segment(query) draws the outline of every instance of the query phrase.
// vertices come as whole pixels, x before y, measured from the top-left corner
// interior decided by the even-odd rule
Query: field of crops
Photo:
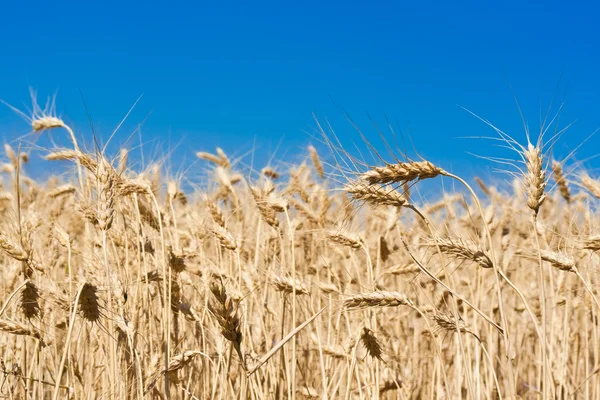
[[[30,121],[32,131],[68,135],[73,146],[42,152],[48,163],[63,163],[65,176],[40,183],[23,173],[29,155],[6,144],[0,194],[1,304],[0,315],[1,397],[12,399],[232,399],[431,399],[600,398],[600,363],[599,278],[600,222],[594,208],[600,195],[600,181],[551,158],[541,142],[519,144],[504,136],[520,162],[514,170],[514,187],[503,187],[471,177],[460,177],[422,158],[363,166],[331,142],[326,155],[308,146],[305,161],[290,167],[265,165],[249,172],[221,150],[198,153],[199,165],[208,171],[209,185],[190,193],[158,164],[139,172],[128,165],[128,150],[112,156],[78,146],[79,134],[54,115],[38,112]],[[421,185],[438,188],[436,202],[425,201],[416,193]]]

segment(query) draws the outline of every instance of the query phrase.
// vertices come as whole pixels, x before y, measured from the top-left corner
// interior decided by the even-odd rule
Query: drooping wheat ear
[[[210,215],[214,222],[219,226],[223,228],[225,228],[225,218],[219,206],[213,202],[207,199],[206,203]]]
[[[402,194],[405,199],[407,199],[407,201],[410,201],[411,190],[410,183],[408,182],[403,182],[401,186],[402,186]]]
[[[97,293],[97,288],[94,284],[86,283],[82,287],[78,305],[80,313],[82,314],[83,318],[90,322],[96,322],[101,316],[99,300]]]
[[[232,194],[235,200],[235,191],[233,187],[233,184],[227,172],[223,167],[220,166],[215,169],[215,171],[217,179],[223,188],[227,190],[227,192]]]
[[[490,189],[481,178],[477,177],[474,178],[474,179],[482,191],[486,196],[490,197],[491,195],[492,194]]]
[[[80,213],[84,218],[94,225],[97,225],[98,221],[97,216],[97,212],[91,206],[83,204],[82,205],[81,203],[76,205],[76,211]]]
[[[319,157],[319,156],[315,148],[312,145],[308,147],[308,149],[311,160],[314,166],[317,173],[321,179],[324,179],[325,177],[324,169]]]
[[[330,242],[337,244],[355,249],[360,249],[361,247],[362,239],[356,235],[348,233],[339,232],[330,232],[327,237]]]
[[[164,375],[169,373],[173,373],[187,366],[197,355],[204,354],[197,350],[189,350],[182,353],[172,357],[169,361],[167,368],[160,368],[156,369],[150,374],[144,390],[144,394],[147,394],[156,384],[160,377]],[[160,362],[155,364],[160,365]]]
[[[564,173],[562,166],[559,162],[553,160],[552,166],[554,179],[558,187],[560,193],[564,200],[569,204],[571,200],[571,195]]]
[[[70,150],[66,149],[50,153],[46,156],[46,160],[53,161],[67,161],[78,162],[89,171],[93,173],[96,173],[98,167],[98,163],[94,159],[88,155],[78,150]]]
[[[588,175],[585,173],[583,173],[580,179],[582,187],[583,186],[595,197],[600,199],[600,182],[592,178]]]
[[[266,197],[261,189],[250,185],[250,190],[259,211],[264,221],[268,223],[272,227],[277,230],[279,226],[279,219],[278,221],[276,210],[271,206],[267,202]]]
[[[225,168],[228,169],[231,167],[231,164],[229,159],[223,150],[219,147],[218,148],[217,146],[216,151],[220,159],[220,165]]]
[[[10,159],[11,163],[15,169],[18,168],[19,163],[17,155],[13,148],[9,144],[5,144],[4,146],[5,152],[8,158]]]
[[[327,282],[322,281],[317,284],[317,285],[321,291],[328,294],[333,293],[340,293],[340,290],[335,284]]]
[[[115,181],[115,176],[112,168],[104,158],[98,165],[98,168],[96,174],[98,181],[98,212],[97,210],[98,225],[99,229],[106,231],[109,230],[112,225],[114,214],[115,212],[114,207],[115,189],[114,191]]]
[[[426,244],[431,247],[439,246],[441,252],[452,255],[459,258],[472,261],[484,268],[492,268],[493,266],[492,262],[488,255],[484,251],[479,249],[472,243],[468,243],[459,238],[452,238],[448,236],[441,236],[436,239],[436,241],[431,241]]]
[[[543,164],[541,149],[537,146],[534,147],[530,142],[523,153],[527,170],[525,177],[525,181],[527,196],[527,206],[537,215],[541,206],[545,199],[544,191],[546,186],[546,176]]]
[[[457,321],[453,316],[445,312],[436,312],[431,315],[431,317],[437,327],[437,331],[446,331],[450,333],[459,331],[462,333],[471,333],[472,331],[468,328],[466,324],[462,318]]]
[[[285,199],[277,196],[272,193],[267,196],[266,196],[265,200],[267,205],[276,212],[281,213],[285,212],[286,211],[290,208],[290,206],[289,202]]]
[[[404,305],[412,307],[413,305],[412,301],[408,299],[406,295],[400,292],[382,291],[375,292],[358,294],[344,300],[343,304],[346,309],[360,309],[376,307],[395,307]]]
[[[382,349],[380,344],[377,338],[369,328],[363,327],[361,335],[360,340],[370,356],[382,360]]]
[[[232,298],[228,296],[222,281],[218,279],[213,279],[209,285],[209,289],[213,296],[213,300],[208,302],[208,308],[211,313],[216,319],[223,337],[231,342],[239,357],[241,362],[244,367],[244,358],[241,351],[242,334],[241,329],[241,323],[237,313],[237,307]]]
[[[76,189],[73,185],[69,184],[65,184],[57,187],[48,193],[49,197],[54,198],[55,198],[72,193],[73,193],[77,190]]]
[[[21,261],[28,261],[29,255],[21,245],[3,233],[0,232],[0,248],[9,256],[16,260]]]
[[[8,202],[13,200],[14,198],[12,194],[7,192],[0,192],[0,202]]]
[[[32,120],[31,123],[32,128],[35,132],[39,132],[45,130],[57,128],[62,128],[66,126],[64,122],[59,118],[52,116],[47,115],[45,116],[41,116],[37,118]]]
[[[201,323],[203,323],[203,320],[198,311],[189,304],[184,302],[179,302],[178,307],[179,311],[182,312],[182,313],[187,320],[196,322]]]
[[[211,230],[214,236],[218,239],[220,244],[225,248],[233,251],[237,249],[237,244],[235,240],[229,231],[224,228],[220,226],[215,227],[217,228]]]
[[[554,252],[549,250],[541,250],[541,256],[542,260],[549,262],[553,267],[563,271],[572,272],[576,272],[577,270],[575,261],[568,256],[567,254],[563,253]]]
[[[306,217],[310,221],[319,224],[320,220],[319,216],[306,204],[304,202],[297,199],[291,196],[289,199],[290,204],[302,215]]]
[[[15,168],[12,164],[8,163],[5,163],[0,166],[0,172],[4,173],[8,173],[10,174],[14,173],[15,169]]]
[[[70,245],[70,235],[60,226],[56,224],[53,225],[54,231],[54,236],[63,247],[68,248]]]
[[[127,168],[129,151],[125,148],[122,148],[119,153],[119,157],[117,167],[117,171],[118,175],[122,175],[123,173]]]
[[[383,167],[375,167],[371,170],[362,174],[360,178],[372,184],[406,183],[415,180],[421,180],[429,178],[434,178],[444,173],[444,170],[435,166],[430,161],[422,160],[424,161],[413,162],[409,162],[394,164],[388,164]]]
[[[167,199],[170,204],[174,201],[178,194],[179,190],[178,191],[178,186],[176,181],[170,180],[167,184]]]
[[[341,346],[322,346],[323,354],[324,354],[330,357],[337,358],[348,358],[348,355],[345,349]]]
[[[406,198],[396,190],[386,188],[379,186],[358,181],[348,183],[345,187],[345,191],[351,195],[355,200],[364,201],[376,205],[402,207],[408,203]]]
[[[425,208],[425,214],[433,214],[439,211],[444,209],[448,210],[448,207],[459,200],[463,197],[461,195],[457,195],[449,196],[445,193],[442,199],[430,205]]]
[[[17,335],[29,336],[35,338],[39,340],[43,343],[42,336],[40,332],[33,327],[29,328],[15,322],[3,319],[0,319],[0,331],[6,332],[10,334]]]
[[[159,219],[162,220],[163,216],[160,210],[153,210],[152,205],[145,201],[141,198],[138,198],[138,206],[140,214],[142,220],[155,230],[160,232],[160,224]]]
[[[38,288],[32,281],[28,280],[25,284],[21,292],[20,307],[21,311],[25,317],[25,318],[30,319],[38,316],[40,311],[39,300],[40,297]]]
[[[280,175],[276,170],[271,167],[264,167],[261,172],[261,174],[271,179],[275,180],[279,179]]]
[[[151,165],[149,175],[149,180],[152,193],[156,196],[159,196],[161,187],[161,167],[158,163],[154,163],[156,164]]]
[[[589,250],[596,251],[600,250],[600,235],[591,235],[584,239],[582,243],[582,248],[585,249]]]
[[[117,196],[121,197],[125,197],[134,194],[152,194],[152,189],[150,183],[144,179],[139,178],[135,179],[119,178],[116,174],[111,174],[113,181],[114,191]]]
[[[272,274],[271,281],[277,290],[286,294],[292,294],[295,288],[296,295],[303,295],[309,294],[308,288],[298,279],[293,279],[289,277]]]
[[[181,251],[175,252],[171,249],[168,254],[168,262],[171,269],[177,273],[183,272],[186,268],[186,262],[187,255]]]
[[[421,271],[419,267],[415,264],[399,264],[392,266],[387,269],[386,272],[389,273],[393,275],[402,275],[407,274],[416,273]]]
[[[205,152],[197,152],[196,155],[199,158],[204,160],[209,161],[217,165],[221,165],[221,161],[219,157],[218,156],[211,153]]]
[[[213,163],[218,166],[220,166],[224,168],[229,168],[230,164],[228,159],[225,154],[222,150],[218,148],[217,152],[221,151],[222,155],[221,157],[221,154],[217,155],[211,153],[205,152],[197,152],[196,155],[199,158]]]

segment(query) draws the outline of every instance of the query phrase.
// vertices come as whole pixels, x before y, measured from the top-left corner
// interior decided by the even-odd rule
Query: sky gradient
[[[257,164],[265,162],[276,150],[275,159],[293,161],[310,142],[323,149],[312,135],[316,125],[312,113],[329,122],[346,147],[365,149],[357,132],[347,120],[348,114],[379,149],[381,141],[368,115],[383,128],[388,118],[421,155],[462,174],[490,174],[492,164],[468,154],[487,156],[506,155],[503,149],[490,147],[494,142],[463,137],[495,136],[493,131],[460,107],[464,107],[488,119],[520,141],[525,141],[523,127],[512,93],[518,98],[532,132],[539,129],[540,114],[555,97],[554,111],[565,100],[560,126],[577,121],[561,138],[554,151],[558,158],[566,154],[600,126],[600,37],[597,26],[598,7],[581,2],[371,2],[262,2],[176,2],[151,4],[146,2],[28,2],[5,3],[0,18],[0,99],[21,108],[29,102],[28,87],[35,88],[41,98],[57,92],[57,109],[63,118],[73,124],[82,140],[92,144],[84,100],[100,140],[105,140],[140,95],[144,95],[115,138],[111,150],[121,145],[137,150],[141,139],[126,140],[137,125],[144,121],[141,133],[147,158],[170,154],[174,170],[194,159],[194,151],[212,151],[216,145],[239,157],[256,149]],[[0,138],[10,143],[28,131],[26,124],[5,106],[0,107]],[[596,134],[577,153],[576,159],[592,170],[600,139]],[[53,145],[46,136],[36,142],[45,147]],[[62,145],[64,135],[53,133],[53,138]]]

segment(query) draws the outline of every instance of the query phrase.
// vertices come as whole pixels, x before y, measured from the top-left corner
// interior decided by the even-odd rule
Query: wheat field
[[[77,134],[56,115],[38,110],[29,120],[33,132],[64,131],[73,146],[43,151],[44,162],[65,164],[65,175],[39,183],[24,173],[29,155],[6,144],[0,194],[1,302],[0,317],[1,397],[9,399],[422,399],[533,399],[600,398],[600,306],[598,302],[600,226],[595,206],[600,198],[600,180],[551,158],[541,142],[520,144],[502,136],[516,149],[520,168],[514,169],[514,186],[504,187],[473,177],[460,177],[425,159],[363,165],[332,144],[332,154],[319,154],[311,145],[299,165],[245,171],[223,151],[197,153],[198,163],[208,171],[209,184],[192,192],[181,190],[181,180],[171,180],[158,163],[140,172],[129,166],[127,149],[113,156],[79,147]],[[436,192],[435,201],[425,201],[418,194],[423,181]]]

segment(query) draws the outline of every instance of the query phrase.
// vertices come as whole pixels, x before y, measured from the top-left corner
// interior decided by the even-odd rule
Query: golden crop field
[[[159,163],[140,172],[128,163],[128,151],[113,156],[79,146],[80,135],[55,115],[37,111],[29,121],[34,132],[68,135],[73,145],[42,151],[47,163],[63,162],[69,172],[41,183],[23,173],[28,154],[6,144],[0,194],[1,302],[0,317],[1,397],[9,399],[431,399],[600,398],[600,305],[598,301],[600,226],[595,207],[600,196],[600,180],[551,158],[542,141],[520,142],[499,134],[516,152],[513,188],[457,175],[423,158],[365,166],[329,140],[329,155],[307,147],[305,161],[292,166],[265,165],[248,172],[221,150],[197,153],[199,166],[208,170],[209,184],[192,192],[181,189],[181,179],[171,179]],[[425,183],[437,193],[435,202],[424,201],[417,191]]]

